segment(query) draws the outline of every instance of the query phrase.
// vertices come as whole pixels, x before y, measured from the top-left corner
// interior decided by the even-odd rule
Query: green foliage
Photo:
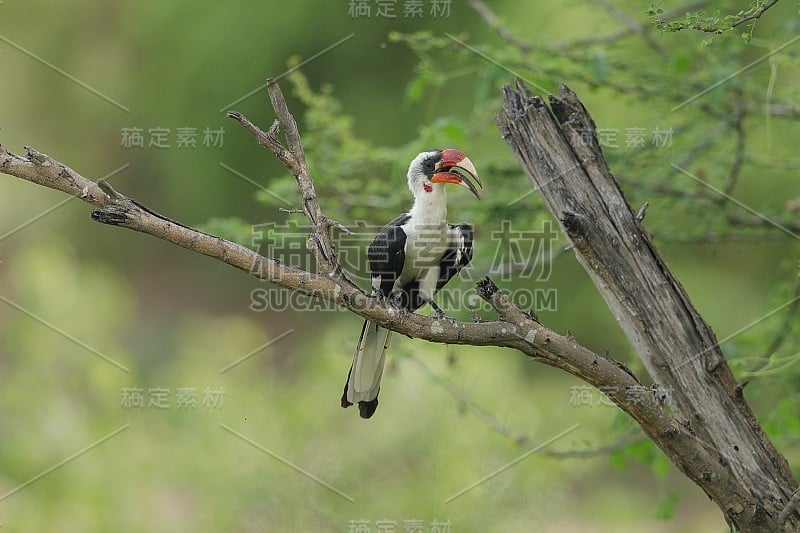
[[[656,517],[661,520],[668,521],[674,519],[676,504],[682,499],[679,493],[675,491],[670,491],[665,498],[658,503],[656,510]]]
[[[705,33],[720,34],[731,31],[742,24],[746,25],[746,31],[741,34],[742,40],[746,43],[750,43],[758,18],[768,9],[777,2],[773,0],[753,0],[748,9],[722,15],[719,9],[711,14],[704,11],[691,11],[672,19],[664,19],[660,16],[664,14],[660,1],[653,3],[645,12],[651,18],[655,28],[662,32],[678,32],[686,30],[693,30]],[[703,47],[712,43],[711,39],[707,39],[702,42]]]

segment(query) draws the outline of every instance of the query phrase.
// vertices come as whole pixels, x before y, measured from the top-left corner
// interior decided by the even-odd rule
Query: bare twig
[[[739,26],[748,22],[753,22],[758,19],[768,10],[777,4],[779,0],[771,0],[761,5],[758,9],[754,10],[751,14],[747,15],[726,24],[726,26],[717,26],[712,23],[703,22],[699,22],[681,27],[686,28],[691,29],[706,33],[719,34],[734,29]],[[667,24],[669,17],[665,12],[660,17],[659,22]],[[728,20],[730,17],[726,17]]]
[[[644,435],[640,434],[636,434],[621,438],[615,442],[591,448],[564,450],[542,450],[542,455],[548,456],[553,458],[562,459],[576,458],[583,459],[609,455],[617,451],[624,449],[645,439]]]
[[[770,0],[764,4],[757,10],[752,14],[748,16],[742,18],[738,20],[731,24],[731,29],[735,28],[747,22],[755,20],[759,18],[769,9],[778,3],[779,0]]]
[[[354,235],[354,233],[348,228],[339,222],[326,216],[325,215],[323,219],[328,228],[334,228],[334,227],[338,229],[342,232],[348,235]]]
[[[733,231],[705,232],[695,233],[679,233],[658,231],[654,231],[650,234],[657,240],[661,242],[698,244],[707,243],[759,242],[780,240],[785,238],[783,234],[775,232]]]
[[[247,131],[251,133],[261,145],[271,151],[289,170],[294,172],[298,168],[298,164],[293,154],[281,144],[277,137],[279,130],[279,121],[275,120],[267,132],[264,132],[256,126],[240,113],[236,111],[227,111],[227,117],[238,121]]]
[[[647,210],[649,206],[649,202],[644,202],[636,213],[635,218],[638,222],[642,222],[644,219],[646,215]]]
[[[500,21],[497,16],[491,8],[481,0],[469,0],[470,5],[487,23],[487,24],[497,32],[499,36],[523,52],[529,52],[534,49],[533,44],[517,37],[504,26]]]
[[[318,201],[314,184],[309,172],[296,121],[289,111],[280,87],[273,79],[269,79],[267,86],[269,97],[277,118],[266,134],[239,112],[229,111],[227,116],[236,120],[264,147],[271,151],[295,176],[302,201],[304,213],[310,224],[313,243],[311,247],[317,261],[317,267],[321,274],[334,274],[345,283],[355,287],[345,274],[336,255],[330,232],[332,226],[347,229],[341,224],[324,216]],[[277,137],[281,126],[288,145],[288,149],[282,145]]]
[[[767,219],[760,217],[755,217],[747,218],[732,213],[728,215],[727,220],[731,225],[741,227],[764,228],[775,228],[776,224],[792,233],[800,233],[800,223],[795,222],[790,216],[783,220],[773,218]]]
[[[777,103],[773,102],[770,105],[768,110],[771,116],[783,117],[787,118],[794,119],[800,118],[800,107],[795,106],[787,103]]]
[[[744,126],[744,122],[746,114],[746,110],[741,93],[737,91],[735,114],[733,124],[735,135],[735,141],[733,158],[726,182],[722,188],[726,195],[730,195],[735,187],[745,160],[746,152],[746,138]],[[721,199],[726,200],[728,196],[723,196]]]

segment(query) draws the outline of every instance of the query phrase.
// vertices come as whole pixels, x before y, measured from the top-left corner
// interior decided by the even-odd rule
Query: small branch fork
[[[570,335],[562,336],[542,325],[534,315],[521,309],[487,277],[477,283],[477,293],[500,315],[498,320],[469,323],[441,320],[412,313],[400,313],[388,304],[365,293],[346,277],[338,260],[330,234],[331,226],[344,227],[325,216],[319,204],[312,178],[308,170],[298,128],[275,81],[269,80],[268,95],[278,118],[265,133],[237,111],[228,114],[285,165],[296,177],[303,209],[311,227],[309,242],[317,261],[317,273],[301,270],[214,235],[200,231],[161,215],[116,191],[102,179],[96,183],[47,155],[26,146],[24,156],[17,155],[0,146],[0,172],[72,195],[94,206],[90,216],[96,221],[145,233],[192,251],[222,261],[255,277],[301,293],[333,302],[363,318],[375,321],[387,328],[408,336],[439,343],[505,347],[515,349],[535,360],[563,370],[598,388],[640,425],[646,434],[658,444],[681,470],[713,480],[721,492],[737,494],[740,488],[732,482],[712,446],[703,443],[664,407],[664,396],[656,389],[644,387],[624,365],[581,346]],[[284,133],[285,144],[278,138],[281,127]]]
[[[280,87],[271,77],[267,84],[268,94],[277,118],[266,133],[237,111],[229,111],[227,116],[239,122],[249,133],[255,137],[259,144],[273,153],[295,177],[302,202],[304,213],[310,224],[311,232],[311,249],[315,256],[318,270],[323,274],[332,274],[348,285],[356,287],[346,276],[337,258],[330,231],[331,227],[346,228],[341,224],[325,216],[318,202],[314,184],[309,172],[296,121],[289,111]],[[278,136],[282,126],[288,148],[282,144]]]

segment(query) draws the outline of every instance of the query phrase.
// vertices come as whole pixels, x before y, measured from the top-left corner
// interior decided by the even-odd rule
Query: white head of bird
[[[424,193],[431,194],[444,191],[443,184],[448,183],[460,185],[471,191],[476,197],[480,197],[475,184],[482,187],[477,171],[472,163],[463,152],[455,149],[436,149],[422,152],[415,157],[410,163],[407,175],[409,188],[416,197]]]
[[[419,153],[410,163],[407,175],[409,188],[415,197],[415,202],[410,214],[418,220],[433,223],[444,222],[446,215],[446,197],[444,185],[449,183],[459,185],[467,189],[480,199],[477,187],[482,187],[477,171],[472,163],[463,152],[455,149],[436,149]]]

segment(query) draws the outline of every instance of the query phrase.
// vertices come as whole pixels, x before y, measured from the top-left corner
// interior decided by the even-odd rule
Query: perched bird
[[[476,168],[463,152],[453,149],[423,151],[411,161],[407,174],[408,186],[414,197],[414,204],[410,211],[396,218],[384,226],[375,237],[368,249],[368,258],[374,295],[385,298],[402,312],[413,312],[429,303],[438,316],[446,316],[433,299],[436,293],[472,259],[473,230],[469,224],[448,224],[446,220],[447,213],[445,184],[458,184],[468,189],[479,198],[475,183],[482,187]],[[364,323],[340,404],[345,408],[357,402],[361,418],[370,418],[378,407],[378,397],[391,331],[367,319]]]

